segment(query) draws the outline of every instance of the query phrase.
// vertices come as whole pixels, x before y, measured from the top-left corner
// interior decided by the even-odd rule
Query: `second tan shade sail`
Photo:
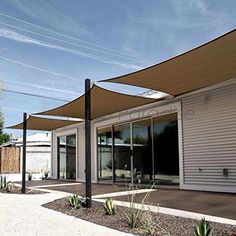
[[[157,101],[156,99],[147,98],[138,96],[127,95],[104,89],[94,84],[91,90],[91,118],[93,119],[114,113],[122,111],[143,105]],[[38,113],[36,114],[39,115],[62,116],[64,117],[85,118],[85,95],[82,96],[66,104],[50,110]]]
[[[34,130],[49,131],[63,127],[79,123],[80,121],[63,120],[44,118],[32,116],[29,116],[27,120],[27,129],[30,130]],[[23,122],[9,127],[6,128],[15,129],[23,129]]]

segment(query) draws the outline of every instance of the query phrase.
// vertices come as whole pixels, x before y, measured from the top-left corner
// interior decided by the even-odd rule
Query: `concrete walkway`
[[[87,236],[119,236],[132,235],[98,225],[67,215],[42,207],[41,205],[59,198],[65,197],[72,194],[60,192],[50,192],[52,193],[26,195],[14,194],[6,194],[0,193],[0,215],[1,219],[0,228],[0,235],[9,236],[35,236],[33,235],[42,236]]]

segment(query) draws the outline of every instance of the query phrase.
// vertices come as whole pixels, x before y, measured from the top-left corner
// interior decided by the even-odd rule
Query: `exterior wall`
[[[92,132],[91,136],[92,148],[92,182],[97,182],[97,129],[111,125],[124,123],[150,117],[160,116],[175,112],[178,113],[179,151],[180,189],[228,192],[236,192],[236,101],[236,79],[220,84],[216,85],[186,94],[175,99],[158,102],[96,119],[92,122],[91,126]],[[63,128],[53,131],[52,140],[53,138],[52,157],[52,169],[53,177],[57,179],[57,137],[61,135],[66,135],[76,133],[78,138],[77,149],[77,181],[85,181],[85,153],[84,122],[73,126]],[[223,175],[223,169],[228,169],[228,176]]]
[[[48,171],[50,170],[51,162],[51,147],[49,146],[27,146],[26,149],[26,159],[27,157],[26,166],[26,171],[41,172]],[[21,148],[21,157],[22,155],[22,146]]]
[[[186,97],[182,99],[183,121],[183,161],[184,182],[182,188],[186,189],[230,192],[236,192],[236,88],[235,83],[227,85],[211,90]],[[228,175],[223,175],[223,169],[228,169]]]
[[[55,130],[52,133],[52,154],[51,156],[52,164],[51,168],[52,172],[52,178],[57,179],[57,175],[58,171],[57,168],[58,162],[57,160],[58,156],[57,141],[57,137],[61,136],[66,135],[76,134],[77,139],[76,154],[77,154],[76,159],[76,180],[82,182],[86,181],[85,180],[85,132],[84,123],[79,123],[79,124],[66,127]],[[97,181],[96,174],[96,162],[95,164],[96,159],[92,157],[92,174],[91,179],[92,177],[92,182],[96,182]],[[92,148],[94,144],[93,138],[93,134],[92,136]],[[93,128],[93,123],[91,126],[92,130]]]

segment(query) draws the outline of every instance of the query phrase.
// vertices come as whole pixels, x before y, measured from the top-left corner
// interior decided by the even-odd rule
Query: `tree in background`
[[[2,145],[4,143],[9,141],[10,139],[10,135],[6,133],[3,132],[3,128],[4,122],[3,114],[0,110],[0,145]]]

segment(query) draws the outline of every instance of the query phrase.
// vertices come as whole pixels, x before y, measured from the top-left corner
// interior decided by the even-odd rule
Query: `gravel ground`
[[[127,224],[123,211],[127,211],[127,208],[123,207],[117,207],[117,214],[112,216],[105,215],[102,203],[94,202],[92,208],[88,209],[84,208],[78,209],[74,209],[68,205],[68,198],[62,198],[49,203],[43,205],[44,207],[58,211],[63,213],[69,215],[83,219],[97,224],[105,226],[125,232],[130,233],[137,235],[145,235],[145,232],[142,228],[138,229],[130,229]],[[178,217],[162,214],[153,214],[152,217],[155,221],[155,234],[153,235],[160,236],[166,235],[181,236],[194,236],[194,225],[197,223],[194,220],[185,218]],[[211,226],[214,228],[212,236],[236,236],[236,226],[226,225],[223,224],[211,223]]]
[[[77,236],[124,236],[128,234],[99,225],[55,211],[42,207],[43,204],[71,195],[71,194],[60,192],[50,192],[52,193],[38,194],[10,194],[0,193],[0,214],[1,218],[0,231],[0,235],[7,236]]]

